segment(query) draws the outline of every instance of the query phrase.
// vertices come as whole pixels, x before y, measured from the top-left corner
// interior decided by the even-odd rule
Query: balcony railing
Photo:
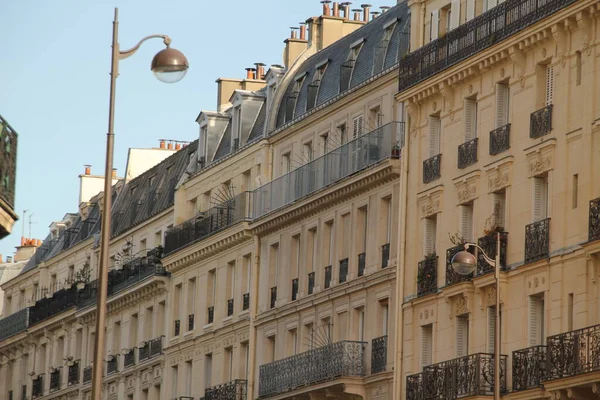
[[[195,319],[195,315],[193,314],[189,314],[188,317],[188,331],[192,331],[194,328]]]
[[[510,132],[511,124],[507,124],[491,131],[490,134],[489,155],[496,155],[502,153],[510,148]]]
[[[600,239],[600,197],[590,201],[589,212],[589,230],[588,236],[589,234],[588,240],[592,241]]]
[[[539,345],[520,350],[513,351],[512,364],[513,391],[517,391],[540,387],[546,378],[546,346]]]
[[[132,366],[135,365],[135,351],[134,349],[130,349],[125,353],[124,354],[124,368],[127,368]]]
[[[474,138],[458,146],[458,168],[462,169],[476,163],[478,159],[478,138]]]
[[[207,324],[211,324],[214,323],[214,306],[212,306],[207,308]]]
[[[382,258],[381,262],[382,268],[387,268],[389,264],[390,246],[390,244],[388,243],[383,245],[382,244],[382,249],[381,254]]]
[[[446,286],[449,286],[463,282],[471,280],[473,277],[473,275],[467,275],[463,276],[454,271],[451,261],[455,254],[466,249],[463,244],[460,244],[451,248],[447,249],[446,254]],[[468,250],[470,253],[475,254],[475,250],[472,246]]]
[[[363,376],[365,372],[364,351],[366,343],[351,341],[341,341],[260,366],[259,389],[259,397],[267,397],[282,394],[305,386],[334,380],[342,377]]]
[[[387,362],[387,339],[388,339],[387,335],[372,340],[371,357],[371,373],[374,374],[382,372],[386,370]]]
[[[29,319],[29,327],[41,321],[54,316],[70,308],[75,307],[77,295],[76,287],[65,289],[63,289],[56,292],[49,298],[43,298],[37,301],[35,305],[30,308]]]
[[[541,137],[551,132],[552,128],[552,114],[553,106],[549,105],[545,107],[532,113],[530,117],[530,138],[534,138],[533,139]]]
[[[55,391],[60,390],[61,378],[61,369],[57,369],[50,373],[50,385],[49,389],[51,393]]]
[[[497,246],[497,236],[496,232],[492,232],[478,239],[477,243],[491,259],[495,259]],[[500,266],[502,270],[506,270],[506,256],[508,236],[507,232],[500,232]],[[482,253],[478,251],[477,254],[477,275],[480,276],[494,271],[494,267],[489,265],[485,260]]]
[[[68,383],[67,381],[68,386],[79,384],[79,380],[80,380],[79,376],[80,370],[80,361],[78,360],[73,362],[73,364],[68,367]]]
[[[118,372],[118,355],[114,355],[114,356],[109,357],[106,362],[106,374],[109,375]]]
[[[174,321],[174,336],[179,336],[180,334],[181,325],[181,321],[178,319]]]
[[[32,398],[35,398],[43,396],[44,392],[43,385],[43,375],[38,375],[34,380],[33,378],[32,387]]]
[[[525,234],[525,258],[524,260],[525,264],[537,261],[549,257],[549,250],[550,218],[542,220],[526,225]]]
[[[474,55],[558,11],[578,1],[576,0],[508,0],[499,4],[490,10],[448,32],[445,36],[435,40],[403,57],[399,63],[399,92],[403,91]]]
[[[546,379],[550,380],[574,376],[585,373],[600,371],[600,325],[589,327],[556,335],[547,337],[547,363],[548,363]]]
[[[325,289],[327,289],[331,287],[332,273],[332,266],[329,266],[325,267],[324,286]]]
[[[406,387],[406,400],[455,399],[460,397],[493,395],[494,387],[494,354],[480,353],[474,354],[440,363],[426,366],[421,373],[407,376]],[[501,393],[506,393],[506,367],[507,355],[501,355],[500,364]]]
[[[423,183],[427,184],[436,180],[441,177],[441,154],[437,155],[423,161]]]
[[[247,400],[247,381],[245,380],[238,379],[226,383],[209,388],[205,390],[204,400]]]
[[[243,299],[242,310],[244,311],[249,309],[250,303],[250,294],[248,293],[244,293],[243,295]]]
[[[293,301],[297,300],[299,288],[299,283],[298,278],[296,278],[292,280],[291,295],[291,301]]]
[[[158,355],[162,354],[162,337],[158,337],[149,341],[149,356],[150,358],[158,356]]]
[[[318,158],[252,191],[253,203],[253,217],[257,218],[276,210],[313,193],[338,181],[391,157],[396,157],[403,143],[403,122],[391,122],[357,138]]]
[[[424,296],[433,293],[437,292],[437,278],[438,256],[432,255],[434,256],[427,257],[423,260],[418,263],[417,282],[417,296]]]
[[[0,342],[18,333],[26,330],[29,325],[29,319],[30,307],[23,309],[4,318],[0,320]]]
[[[232,316],[234,313],[234,299],[228,299],[227,304],[227,316]]]
[[[308,275],[308,295],[309,295],[313,294],[314,290],[315,282],[315,272],[310,272]]]
[[[243,192],[207,210],[200,213],[193,218],[167,231],[165,235],[165,254],[169,254],[193,243],[208,237],[241,221],[247,220],[251,217],[250,208],[252,197],[250,192]]]
[[[270,309],[275,308],[277,299],[277,287],[275,286],[270,289]]]
[[[359,277],[364,275],[366,266],[366,253],[363,252],[358,255],[358,275]]]
[[[14,208],[15,187],[17,159],[17,147],[18,135],[12,129],[5,120],[0,117],[0,199],[4,201],[9,207]]]
[[[90,382],[91,382],[92,376],[92,369],[93,367],[91,365],[86,367],[83,370],[83,382],[84,384]]]
[[[347,257],[339,262],[339,284],[343,283],[347,281],[348,271],[348,265],[349,261]]]
[[[141,362],[146,360],[150,358],[150,346],[149,342],[144,342],[143,345],[138,348],[138,362]]]

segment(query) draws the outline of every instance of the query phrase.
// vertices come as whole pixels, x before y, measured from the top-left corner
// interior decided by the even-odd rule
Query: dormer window
[[[364,40],[362,39],[356,42],[351,46],[349,54],[347,60],[343,63],[341,67],[340,78],[340,93],[345,91],[349,89],[354,67]]]
[[[397,20],[392,20],[385,26],[383,35],[379,44],[375,47],[374,51],[374,55],[373,74],[376,74],[380,72],[384,69],[385,61],[389,44],[391,40],[393,32],[397,24]]]
[[[200,157],[198,161],[202,164],[203,164],[203,160],[202,159],[206,160],[206,156],[208,152],[208,127],[209,126],[205,125],[200,127],[200,150],[199,155]]]
[[[285,121],[286,123],[292,120],[294,116],[294,113],[298,96],[300,92],[304,78],[307,75],[303,74],[295,79],[293,90],[286,99],[286,106]]]
[[[242,119],[241,110],[241,106],[236,106],[234,109],[234,118],[233,116],[234,130],[232,136],[232,150],[236,150],[239,148],[241,135]]]
[[[327,61],[326,61],[318,65],[315,72],[311,83],[308,87],[307,106],[307,111],[315,107],[319,90],[320,84],[326,70],[327,66]]]

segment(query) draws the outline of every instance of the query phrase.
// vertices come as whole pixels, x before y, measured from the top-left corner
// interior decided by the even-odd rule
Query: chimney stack
[[[388,11],[391,7],[389,6],[380,6],[381,12],[382,14]]]
[[[334,2],[333,5],[333,16],[336,17],[340,17],[339,3],[338,2]]]
[[[117,175],[117,169],[115,168],[113,168],[112,173],[112,178],[115,179],[116,179]]]
[[[372,18],[373,19],[377,18],[380,14],[381,13],[377,11],[373,11],[371,12]]]
[[[179,151],[180,149],[181,151],[181,145],[180,143],[176,143],[175,146],[175,150]]]
[[[340,4],[342,6],[343,14],[343,18],[347,19],[351,19],[350,12],[350,6],[352,3],[347,1]]]
[[[261,80],[265,79],[264,78],[264,68],[265,64],[263,63],[255,63],[256,75],[256,79]]]
[[[293,39],[297,39],[297,31],[301,28],[295,27],[290,27],[291,32],[290,34],[290,38]]]
[[[363,10],[363,21],[365,22],[369,22],[369,16],[371,4],[362,4],[361,7]]]
[[[330,14],[330,8],[329,4],[331,3],[331,0],[322,0],[321,3],[322,5],[323,3],[323,15],[325,16],[329,16]]]
[[[306,24],[303,22],[301,22],[300,25],[300,40],[306,40]]]
[[[84,165],[85,169],[85,175],[91,175],[91,165]]]
[[[173,144],[174,143],[170,142],[168,144],[168,150],[173,150]]]
[[[166,145],[165,140],[161,139],[160,140],[160,149],[165,149],[166,147]]]
[[[360,14],[362,10],[363,9],[352,9],[353,14],[354,12],[354,16],[353,20],[356,21],[360,21]]]

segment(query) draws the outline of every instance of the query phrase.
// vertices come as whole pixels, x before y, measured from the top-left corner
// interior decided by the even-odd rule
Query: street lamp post
[[[496,290],[495,297],[495,315],[494,360],[494,400],[500,400],[500,261],[501,239],[501,232],[496,232],[496,250],[495,259],[490,258],[481,247],[474,243],[468,243],[464,244],[465,250],[459,252],[452,258],[451,263],[454,271],[461,275],[469,275],[473,273],[476,267],[477,263],[476,257],[467,251],[470,247],[474,247],[481,251],[483,257],[486,262],[495,269],[495,286]]]
[[[131,49],[120,52],[118,40],[118,8],[115,8],[113,25],[110,92],[108,131],[107,136],[104,190],[101,226],[100,263],[98,273],[98,284],[95,338],[92,374],[92,400],[101,400],[101,395],[103,372],[103,359],[105,348],[105,328],[107,291],[108,285],[108,264],[111,216],[113,156],[114,140],[114,115],[116,80],[118,76],[118,65],[119,61],[133,55],[146,40],[153,38],[162,38],[166,48],[156,54],[152,61],[151,68],[157,79],[167,83],[173,83],[182,79],[185,75],[189,66],[188,62],[185,56],[177,50],[170,48],[171,39],[165,35],[151,35],[142,39]]]

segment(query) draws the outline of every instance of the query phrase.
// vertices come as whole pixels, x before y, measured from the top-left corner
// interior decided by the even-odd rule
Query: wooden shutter
[[[468,329],[469,321],[467,316],[460,316],[455,318],[456,324],[456,357],[462,357],[468,355]]]
[[[439,10],[433,10],[431,14],[431,23],[430,30],[431,34],[430,37],[430,41],[432,41],[438,39],[439,35]]]
[[[473,205],[462,205],[461,208],[461,234],[464,239],[468,241],[472,241],[472,236],[473,214]]]
[[[421,367],[422,367],[432,364],[432,325],[421,326]]]
[[[436,218],[425,218],[424,223],[425,223],[424,232],[424,254],[426,255],[435,252],[436,236]]]
[[[542,325],[543,323],[543,302],[541,298],[537,296],[529,296],[529,310],[528,333],[529,346],[533,346],[542,344],[541,335],[542,337],[543,329]]]
[[[493,193],[493,197],[492,199],[493,203],[493,207],[492,214],[494,217],[494,224],[501,227],[506,228],[505,220],[505,216],[506,198],[505,193]]]
[[[542,220],[547,218],[548,200],[548,190],[547,179],[544,177],[533,177],[534,183],[534,188],[533,211],[533,216],[534,222]]]
[[[364,116],[360,115],[353,119],[353,138],[357,138],[358,136],[362,135],[363,129],[363,117]]]
[[[432,157],[440,153],[440,140],[441,122],[439,117],[429,116],[429,157]]]
[[[546,105],[550,105],[553,103],[554,81],[554,77],[553,66],[549,65],[548,64],[546,71]]]
[[[466,9],[466,21],[469,21],[475,17],[475,0],[467,0]]]
[[[487,330],[487,352],[494,354],[495,332],[496,327],[495,314],[496,310],[495,306],[491,306],[493,307],[488,307],[487,320],[488,329]]]
[[[465,99],[464,103],[465,123],[465,138],[465,142],[475,138],[476,136],[477,112],[477,104],[475,100],[471,99]]]
[[[458,27],[460,23],[460,6],[461,0],[452,0],[451,7],[451,9],[450,30],[454,29]]]
[[[509,87],[505,84],[496,84],[496,128],[502,127],[508,123],[509,103]]]

